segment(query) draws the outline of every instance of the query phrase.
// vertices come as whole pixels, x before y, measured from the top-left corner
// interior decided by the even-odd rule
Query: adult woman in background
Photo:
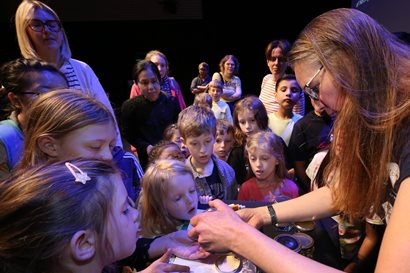
[[[167,94],[176,98],[179,104],[181,110],[185,109],[186,105],[179,85],[175,78],[168,76],[169,72],[169,63],[167,58],[164,53],[158,50],[150,50],[146,55],[145,60],[148,60],[154,63],[157,67],[160,73],[161,78],[160,83],[161,92],[162,90]],[[135,96],[141,95],[141,91],[138,86],[138,85],[135,81],[132,87],[130,94],[130,98],[133,98]]]
[[[59,18],[56,12],[44,3],[34,0],[24,0],[19,6],[16,12],[15,18],[17,38],[21,53],[24,58],[30,58],[48,62],[56,66],[59,70],[65,74],[70,88],[78,89],[94,97],[105,105],[111,112],[115,116],[109,100],[97,77],[89,65],[81,61],[71,58],[71,51],[65,31]],[[122,147],[122,143],[117,124],[116,125],[117,130],[116,145]]]
[[[278,79],[282,77],[285,73],[288,67],[287,56],[291,48],[291,44],[285,38],[280,40],[274,40],[268,44],[265,50],[265,54],[267,65],[271,73],[264,76],[263,81],[262,79],[261,89],[259,97],[266,109],[268,114],[278,111],[279,106],[275,95],[276,89],[276,83]],[[305,100],[303,92],[300,98],[292,111],[302,116],[303,116],[305,111]]]
[[[240,64],[237,58],[233,55],[225,55],[221,60],[219,64],[220,72],[213,73],[212,80],[218,80],[223,83],[223,93],[221,97],[223,101],[227,102],[230,107],[231,113],[233,113],[233,107],[235,102],[241,98],[242,94],[241,80],[237,75],[239,71]]]
[[[410,203],[410,76],[410,48],[367,15],[355,9],[337,9],[322,14],[309,23],[295,43],[289,56],[289,60],[295,71],[298,81],[308,95],[314,99],[318,99],[331,111],[337,111],[330,161],[324,173],[326,180],[336,170],[340,172],[338,183],[334,183],[295,199],[270,206],[243,210],[239,212],[241,219],[218,200],[209,203],[218,210],[198,216],[190,221],[194,227],[190,232],[191,237],[197,237],[200,244],[207,250],[221,250],[230,249],[250,260],[266,272],[335,272],[336,270],[303,257],[273,241],[241,220],[258,227],[269,223],[313,220],[340,213],[353,219],[376,218],[388,224],[384,234],[375,272],[410,272],[410,245],[406,242],[410,241],[410,219],[407,214]],[[255,244],[258,248],[249,248]],[[356,257],[359,263],[361,257]]]

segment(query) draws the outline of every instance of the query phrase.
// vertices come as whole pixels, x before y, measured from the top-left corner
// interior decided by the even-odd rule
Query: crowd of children
[[[199,75],[192,80],[191,91],[195,96],[193,105],[186,106],[178,83],[169,75],[169,65],[166,56],[158,50],[148,52],[145,59],[137,63],[133,70],[133,84],[130,98],[122,104],[119,123],[105,100],[93,94],[93,90],[76,90],[66,78],[68,72],[43,61],[31,59],[18,59],[3,65],[0,71],[0,100],[1,104],[0,141],[0,272],[48,272],[67,271],[106,272],[120,270],[173,271],[189,271],[187,267],[168,264],[171,254],[190,259],[206,258],[209,254],[187,235],[186,226],[196,214],[198,205],[214,199],[252,201],[275,203],[279,200],[295,198],[313,189],[311,185],[337,183],[338,177],[328,181],[319,179],[328,159],[321,165],[314,156],[329,147],[332,140],[333,113],[326,113],[324,105],[312,96],[311,103],[314,110],[303,117],[305,105],[303,91],[310,83],[302,89],[294,74],[286,74],[287,64],[286,55],[291,45],[285,40],[271,42],[266,49],[267,64],[272,73],[263,79],[260,97],[243,95],[241,82],[238,76],[239,60],[233,55],[226,55],[220,62],[220,71],[209,77],[209,65],[203,61],[198,67]],[[49,31],[66,39],[57,16],[48,6],[32,0],[34,12],[28,27],[30,32]],[[373,246],[379,243],[372,232],[377,229],[374,218],[360,223],[356,242],[364,240]],[[356,255],[372,251],[358,245],[348,256],[343,248],[341,255],[348,261],[354,261]],[[343,218],[338,224],[351,224]],[[132,146],[122,146],[121,139]],[[348,263],[347,271],[355,266]],[[70,64],[68,57],[63,66]],[[370,229],[363,230],[363,224]],[[321,72],[321,67],[313,79]]]

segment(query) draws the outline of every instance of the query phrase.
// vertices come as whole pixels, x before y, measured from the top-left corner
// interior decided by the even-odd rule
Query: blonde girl
[[[287,170],[285,165],[282,140],[278,136],[271,132],[263,131],[252,135],[247,139],[246,150],[251,168],[255,177],[248,180],[241,186],[238,196],[238,200],[261,201],[276,202],[279,196],[285,196],[289,198],[294,198],[298,196],[298,187],[293,181],[287,178]]]
[[[196,215],[198,202],[198,198],[192,173],[190,169],[182,162],[174,160],[158,160],[149,166],[143,178],[143,190],[140,195],[140,208],[142,217],[141,221],[141,225],[143,237],[150,237],[163,235],[179,230],[184,222]]]
[[[235,145],[227,162],[235,171],[237,183],[240,185],[244,183],[249,177],[249,166],[246,160],[244,147],[245,147],[247,137],[260,131],[268,129],[268,116],[265,108],[262,102],[255,96],[247,96],[236,103],[233,113]]]
[[[115,146],[116,140],[115,121],[109,110],[100,102],[78,91],[66,89],[50,92],[39,97],[32,105],[28,114],[24,133],[26,137],[23,157],[20,163],[21,167],[31,166],[50,161],[67,160],[78,157],[108,160],[114,160],[124,174],[124,183],[131,198],[135,200],[139,191],[140,182],[143,172],[135,157],[130,153],[126,153],[121,147]]]

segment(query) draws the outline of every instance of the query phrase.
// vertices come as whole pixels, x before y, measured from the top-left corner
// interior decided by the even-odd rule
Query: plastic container
[[[315,248],[314,247],[314,239],[310,236],[307,234],[299,232],[292,235],[297,238],[298,238],[301,244],[301,249],[299,253],[304,256],[311,258],[313,258]]]
[[[294,251],[299,253],[301,249],[301,243],[299,239],[291,234],[285,233],[281,234],[280,234],[274,237],[274,240],[285,246],[290,249]]]
[[[297,222],[295,223],[295,227],[296,227],[298,231],[302,232],[306,232],[311,231],[315,229],[315,225],[316,225],[314,221],[305,221],[303,222]]]

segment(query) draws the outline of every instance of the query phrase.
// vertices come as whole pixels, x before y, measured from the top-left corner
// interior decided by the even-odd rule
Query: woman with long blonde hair
[[[410,272],[410,221],[408,215],[410,203],[410,48],[366,14],[354,9],[336,9],[320,15],[307,25],[295,43],[289,55],[289,61],[294,69],[299,84],[310,97],[323,103],[329,112],[337,112],[329,166],[325,170],[325,179],[335,170],[340,171],[339,180],[335,183],[289,201],[254,209],[246,209],[239,212],[242,220],[217,199],[209,204],[218,210],[191,219],[191,223],[194,227],[190,232],[191,237],[197,237],[199,242],[205,249],[214,251],[229,249],[251,260],[265,272],[335,272],[336,270],[303,257],[285,248],[276,242],[267,238],[257,230],[244,223],[244,221],[258,227],[272,223],[314,220],[340,213],[354,219],[372,218],[387,225],[383,238],[376,266],[375,272]],[[218,230],[213,228],[218,222]],[[251,249],[249,245],[257,245]]]

